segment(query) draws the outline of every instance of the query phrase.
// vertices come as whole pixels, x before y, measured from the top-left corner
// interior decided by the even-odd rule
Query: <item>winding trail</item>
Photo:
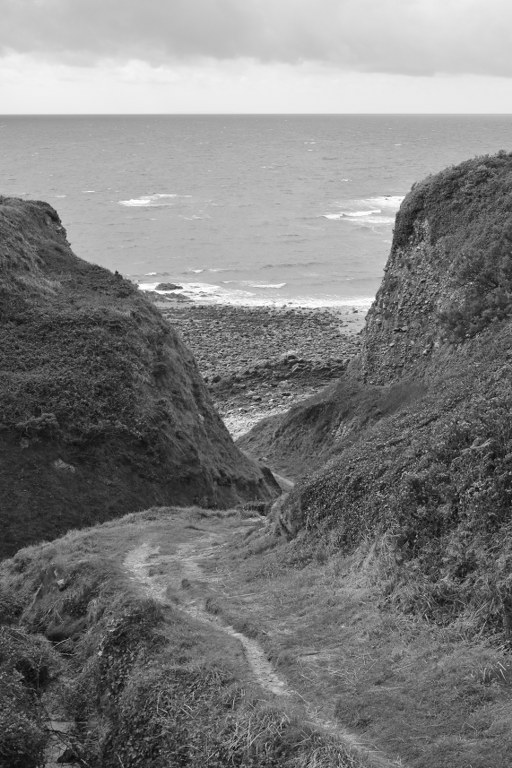
[[[193,543],[187,543],[179,545],[174,555],[161,556],[159,546],[151,547],[148,543],[144,543],[127,554],[125,561],[125,567],[138,582],[144,586],[147,595],[160,602],[165,602],[168,588],[181,589],[186,599],[178,605],[182,611],[195,619],[208,624],[238,640],[242,644],[246,658],[257,681],[265,690],[276,695],[286,696],[290,695],[286,685],[276,673],[257,642],[225,624],[217,617],[207,612],[201,605],[203,600],[188,596],[183,586],[184,581],[197,581],[204,580],[204,575],[197,561],[214,553],[210,548],[214,536],[208,536],[200,539]],[[150,575],[150,569],[165,566],[165,576]]]
[[[407,768],[400,760],[391,760],[381,753],[364,745],[357,736],[335,722],[320,716],[315,707],[290,687],[277,673],[258,642],[248,637],[209,612],[205,607],[205,597],[214,593],[215,576],[205,574],[200,563],[213,555],[221,543],[221,538],[213,533],[193,541],[178,545],[174,554],[166,555],[161,553],[160,546],[144,542],[128,552],[123,563],[130,578],[142,587],[146,595],[161,603],[168,603],[167,596],[169,589],[180,594],[179,609],[192,618],[225,633],[239,641],[243,647],[245,656],[255,680],[268,693],[294,701],[304,709],[305,721],[340,741],[355,756],[376,768]]]

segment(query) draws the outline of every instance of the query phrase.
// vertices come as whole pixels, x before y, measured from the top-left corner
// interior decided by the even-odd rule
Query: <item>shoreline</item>
[[[216,407],[234,440],[238,439],[263,418],[285,412],[338,379],[349,361],[359,352],[361,344],[360,332],[364,326],[367,309],[352,304],[346,307],[300,308],[285,305],[281,307],[224,305],[184,301],[176,298],[153,297],[155,305],[176,329],[193,354]]]

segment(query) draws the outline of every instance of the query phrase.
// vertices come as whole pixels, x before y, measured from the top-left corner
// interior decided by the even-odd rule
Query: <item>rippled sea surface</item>
[[[417,180],[467,158],[512,148],[512,116],[314,116],[140,116],[0,117],[0,194],[48,200],[59,212],[75,252],[83,258],[116,270],[150,288],[160,281],[178,283],[188,295],[222,302],[252,304],[289,302],[306,305],[369,304],[378,288],[391,242],[394,217],[404,195]]]

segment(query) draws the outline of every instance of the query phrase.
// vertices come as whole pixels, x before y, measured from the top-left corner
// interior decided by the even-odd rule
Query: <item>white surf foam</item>
[[[322,214],[322,217],[332,221],[337,221],[344,220],[364,226],[387,226],[393,224],[395,215],[403,200],[403,196],[391,195],[384,195],[363,199],[348,201],[341,201],[337,204],[343,207],[339,211]]]
[[[323,214],[322,217],[331,220],[352,219],[368,218],[376,215],[377,214],[381,214],[381,209],[374,209],[376,210],[362,211],[341,211],[337,213]]]
[[[239,289],[229,289],[222,286],[197,282],[199,283],[183,283],[183,290],[173,292],[188,297],[192,302],[220,305],[227,305],[245,307],[257,307],[266,306],[270,307],[321,308],[334,308],[349,309],[354,308],[366,311],[371,305],[374,299],[373,297],[338,297],[332,296],[318,297],[300,296],[293,298],[274,297]],[[139,283],[139,289],[145,291],[154,291],[158,283]],[[155,291],[164,296],[166,291]]]
[[[360,222],[361,224],[378,225],[393,225],[395,220],[395,216],[374,215],[376,216],[371,216],[364,220]]]
[[[265,283],[259,283],[249,282],[248,284],[250,287],[262,289],[280,289],[286,286],[287,283],[285,282],[275,284]]]
[[[179,198],[191,198],[191,195],[180,195],[173,193],[160,193],[156,194],[145,195],[131,199],[118,201],[119,204],[128,207],[166,207],[174,205],[175,200]]]
[[[398,210],[401,204],[404,199],[404,196],[392,195],[386,195],[384,196],[379,196],[369,198],[364,201],[371,205],[379,206],[381,208],[392,208]]]

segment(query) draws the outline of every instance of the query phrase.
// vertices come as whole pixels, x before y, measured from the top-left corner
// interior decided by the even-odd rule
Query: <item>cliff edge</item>
[[[510,502],[512,491],[512,154],[501,152],[497,156],[477,158],[437,174],[414,186],[397,216],[393,242],[382,285],[367,318],[361,354],[352,361],[339,383],[281,418],[262,423],[241,441],[243,446],[273,459],[281,453],[281,468],[303,475],[286,502],[275,512],[279,529],[306,549],[320,545],[332,552],[354,553],[365,550],[374,562],[385,599],[440,622],[459,621],[471,630],[501,632],[512,641],[512,523]]]
[[[27,543],[57,536],[67,530],[154,505],[167,504],[225,507],[243,500],[271,498],[275,491],[271,479],[237,449],[212,405],[193,358],[170,325],[131,283],[104,269],[81,260],[72,253],[57,213],[47,204],[0,197],[0,486],[2,533],[0,556],[8,555]]]

